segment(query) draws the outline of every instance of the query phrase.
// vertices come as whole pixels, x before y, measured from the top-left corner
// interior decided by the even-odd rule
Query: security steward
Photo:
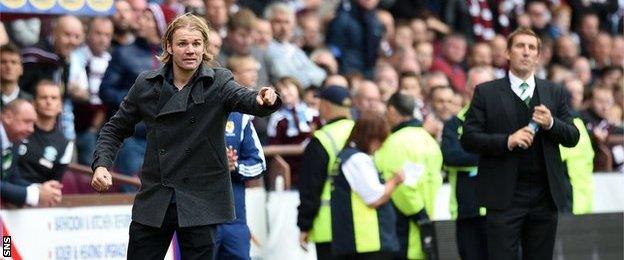
[[[442,138],[442,150],[445,167],[451,187],[450,203],[449,205],[451,216],[455,221],[456,227],[456,237],[458,252],[462,260],[488,260],[485,212],[486,214],[486,209],[478,206],[476,196],[476,180],[479,155],[467,152],[462,148],[459,140],[463,130],[462,126],[470,104],[468,103],[457,115],[445,122]],[[463,95],[465,100],[471,100],[477,85],[494,79],[494,74],[492,69],[488,67],[474,67],[468,71],[466,86]]]
[[[315,243],[317,259],[332,259],[331,243],[332,237],[330,203],[330,189],[331,185],[328,175],[336,160],[338,154],[344,146],[354,125],[354,121],[350,119],[351,98],[348,89],[338,86],[329,86],[320,91],[320,103],[319,112],[321,119],[327,123],[321,128],[313,133],[313,137],[305,149],[302,163],[300,181],[306,184],[299,187],[300,201],[298,208],[298,215],[297,224],[300,230],[300,244],[303,249],[307,250],[308,239]]]
[[[405,167],[406,163],[411,164],[412,174],[406,173],[406,180],[396,188],[392,195],[392,201],[397,212],[397,233],[399,240],[400,251],[399,259],[437,259],[437,251],[435,243],[435,235],[430,221],[429,214],[434,212],[435,198],[438,191],[442,184],[442,177],[440,173],[442,165],[442,156],[439,145],[433,137],[422,128],[421,122],[413,117],[415,102],[413,97],[398,93],[394,93],[389,100],[387,106],[387,116],[393,132],[375,155],[375,163],[382,173],[385,180],[391,179],[398,170]]]

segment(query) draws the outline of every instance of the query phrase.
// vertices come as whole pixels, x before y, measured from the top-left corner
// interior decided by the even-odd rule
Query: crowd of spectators
[[[17,15],[3,16],[0,28],[0,56],[3,108],[14,99],[33,100],[39,120],[33,135],[47,162],[25,156],[19,167],[30,181],[62,180],[62,167],[72,160],[89,166],[99,128],[112,116],[139,74],[161,66],[156,57],[161,51],[161,39],[168,23],[182,13],[191,12],[205,17],[211,27],[209,50],[214,59],[211,65],[230,68],[240,84],[256,88],[272,84],[281,95],[285,106],[269,118],[257,118],[253,121],[264,144],[304,144],[323,123],[318,116],[319,101],[316,93],[327,85],[348,88],[353,98],[351,113],[354,118],[366,113],[385,112],[387,100],[397,91],[413,97],[416,103],[413,115],[430,135],[441,143],[443,124],[469,103],[467,73],[473,67],[490,67],[497,79],[507,74],[506,35],[519,26],[531,28],[542,38],[541,62],[536,76],[564,85],[570,94],[570,105],[583,119],[595,150],[594,171],[624,171],[624,44],[623,27],[624,5],[616,0],[597,1],[587,0],[473,0],[469,1],[347,0],[240,1],[232,0],[171,0],[148,2],[144,0],[114,0],[115,12],[111,17],[96,17]],[[116,170],[127,175],[138,175],[145,151],[146,128],[139,123],[133,136],[125,141],[116,163]],[[286,158],[291,166],[295,188],[299,185],[297,177],[300,156]],[[60,92],[58,104],[45,107],[42,94]],[[133,187],[122,187],[122,191],[134,191]]]

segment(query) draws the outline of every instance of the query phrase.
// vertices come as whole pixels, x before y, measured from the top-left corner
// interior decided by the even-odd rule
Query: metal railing
[[[276,189],[276,180],[278,176],[282,176],[284,183],[284,189],[290,189],[291,185],[291,176],[290,167],[282,156],[302,155],[306,146],[301,144],[299,145],[274,145],[264,146],[263,149],[267,161],[268,177],[268,187],[272,190]],[[129,176],[114,172],[111,172],[112,178],[115,185],[123,184],[127,185],[131,185],[139,188],[141,185],[139,178]],[[68,165],[68,170],[72,172],[77,173],[91,177],[94,174],[90,167],[83,165],[73,163]],[[248,181],[247,187],[260,187],[264,185],[263,179]],[[73,198],[70,196],[64,196],[64,202],[66,198]]]

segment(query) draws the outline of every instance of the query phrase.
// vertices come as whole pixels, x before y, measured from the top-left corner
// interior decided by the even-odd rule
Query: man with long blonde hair
[[[229,113],[235,111],[264,117],[276,110],[282,104],[273,89],[266,87],[254,92],[241,86],[233,80],[232,73],[225,69],[209,67],[206,63],[213,60],[207,49],[209,28],[202,19],[191,14],[185,14],[175,19],[169,26],[163,36],[162,45],[163,52],[158,58],[164,65],[160,69],[141,73],[119,107],[118,111],[102,128],[94,153],[92,186],[99,191],[108,190],[112,185],[112,177],[109,170],[123,139],[133,134],[135,124],[141,121],[145,122],[147,130],[146,152],[140,175],[142,185],[134,201],[127,259],[163,259],[175,230],[179,239],[182,258],[187,259],[212,259],[216,224],[232,221],[235,217],[231,182],[225,150],[225,125]]]

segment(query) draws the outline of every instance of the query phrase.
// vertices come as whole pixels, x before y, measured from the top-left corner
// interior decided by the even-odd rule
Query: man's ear
[[[13,116],[14,116],[12,111],[6,110],[8,111],[3,111],[1,114],[2,118],[0,120],[0,124],[3,123],[7,123],[5,124],[10,125],[11,124],[13,120]]]

